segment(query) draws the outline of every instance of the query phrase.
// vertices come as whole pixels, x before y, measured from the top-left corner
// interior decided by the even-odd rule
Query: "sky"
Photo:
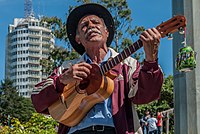
[[[169,19],[172,17],[172,5],[171,0],[127,0],[129,8],[131,9],[132,14],[131,16],[133,20],[132,25],[133,27],[138,26],[143,26],[146,28],[144,29],[155,27],[160,24],[160,23]],[[0,0],[0,62],[0,67],[1,71],[0,72],[0,81],[5,79],[5,54],[6,36],[8,33],[7,29],[9,24],[13,24],[14,17],[15,18],[24,18],[24,1],[26,0]],[[38,14],[50,17],[57,16],[58,18],[62,18],[65,22],[66,18],[66,14],[69,6],[75,4],[74,0],[32,0],[33,2],[33,9],[36,17]],[[158,61],[165,75],[165,76],[172,75],[173,75],[173,64],[174,60],[172,54],[172,41],[171,41],[166,38],[162,38],[161,41],[159,49],[159,59]]]

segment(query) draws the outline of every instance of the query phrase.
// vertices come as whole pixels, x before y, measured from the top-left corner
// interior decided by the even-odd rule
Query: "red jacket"
[[[140,133],[141,129],[139,124],[139,120],[135,109],[134,104],[145,104],[150,102],[159,98],[162,85],[163,81],[163,73],[158,65],[157,61],[153,63],[149,63],[144,61],[144,64],[141,68],[139,63],[134,58],[129,57],[122,62],[124,63],[119,64],[111,70],[119,75],[114,80],[114,90],[111,96],[112,98],[112,111],[113,119],[116,130],[118,134],[129,134]],[[32,98],[32,102],[37,112],[42,113],[48,114],[48,107],[56,101],[61,94],[64,87],[64,85],[59,82],[59,77],[63,70],[66,69],[66,62],[62,66],[55,70],[52,74],[48,79],[43,81],[36,85],[31,97]],[[66,134],[70,128],[60,123],[58,134]],[[114,57],[118,54],[114,50],[110,49],[113,57]],[[80,59],[71,62],[78,62],[83,60],[83,55]]]

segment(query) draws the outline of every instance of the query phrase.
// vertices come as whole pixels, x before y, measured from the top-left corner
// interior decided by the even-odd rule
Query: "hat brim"
[[[86,15],[96,15],[104,20],[105,25],[106,25],[109,32],[109,35],[107,39],[107,46],[111,46],[110,45],[114,37],[114,21],[111,14],[110,13],[106,8],[98,4],[92,3],[88,3],[90,4],[84,4],[75,8],[69,15],[68,17],[66,27],[67,25],[67,34],[70,42],[72,46],[78,53],[82,55],[85,51],[85,49],[82,45],[77,43],[75,39],[77,27],[80,20],[80,19]]]

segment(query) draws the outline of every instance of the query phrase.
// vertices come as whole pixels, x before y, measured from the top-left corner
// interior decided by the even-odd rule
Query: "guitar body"
[[[114,83],[112,79],[114,75],[110,74],[111,78],[108,76],[101,75],[99,66],[95,64],[92,64],[92,68],[90,76],[87,79],[81,83],[71,83],[65,86],[62,94],[59,99],[48,108],[50,114],[54,119],[63,124],[70,127],[77,125],[84,117],[91,108],[96,104],[103,101],[109,97],[112,93],[114,88]]]

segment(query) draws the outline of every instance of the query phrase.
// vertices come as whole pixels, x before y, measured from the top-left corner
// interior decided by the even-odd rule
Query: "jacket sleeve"
[[[60,74],[60,70],[59,72],[60,68],[56,68],[53,73],[45,80],[41,82],[36,85],[35,86],[32,93],[31,98],[33,104],[37,112],[41,113],[48,114],[48,107],[54,102],[58,99],[61,94],[63,90],[64,86],[61,82],[60,84],[59,77],[61,73]]]
[[[161,69],[158,64],[158,61],[152,62],[151,63],[149,62],[144,61],[144,64],[141,69],[139,63],[137,63],[137,66],[135,71],[132,76],[132,81],[134,81],[134,83],[132,83],[134,87],[133,90],[134,90],[134,94],[132,98],[131,98],[134,104],[146,104],[159,98],[163,82],[163,74]]]

